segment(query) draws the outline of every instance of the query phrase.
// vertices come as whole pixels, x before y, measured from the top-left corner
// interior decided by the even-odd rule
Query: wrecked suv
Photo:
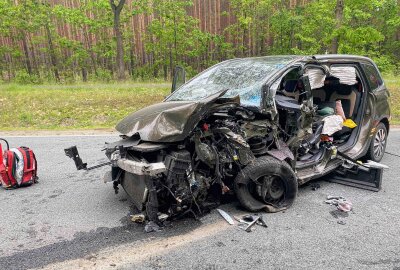
[[[272,213],[289,207],[296,198],[298,186],[334,171],[354,170],[355,159],[364,158],[379,162],[384,154],[389,130],[390,113],[388,99],[389,94],[375,64],[369,58],[344,55],[322,55],[313,57],[295,56],[275,56],[226,60],[206,70],[186,83],[183,68],[176,68],[171,94],[162,102],[142,109],[129,115],[115,127],[121,134],[121,140],[106,145],[106,154],[110,161],[111,171],[106,174],[106,180],[113,182],[116,192],[121,184],[137,207],[152,221],[159,221],[161,215],[168,217],[201,213],[218,204],[225,194],[235,194],[243,207],[250,211],[264,210]],[[74,147],[66,150],[67,155],[74,158],[78,169],[88,169],[80,159],[77,151]],[[340,113],[344,119],[337,122],[329,120],[336,117]],[[369,175],[368,168],[363,168],[364,176]],[[351,125],[342,125],[350,120]]]

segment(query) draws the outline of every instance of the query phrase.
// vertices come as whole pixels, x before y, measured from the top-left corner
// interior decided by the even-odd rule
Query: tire
[[[235,180],[235,192],[239,201],[243,207],[252,212],[271,209],[273,205],[273,209],[290,207],[293,203],[297,195],[298,187],[297,177],[291,168],[286,162],[278,160],[270,156],[264,156],[259,158],[258,158],[252,163],[245,167],[238,175]]]
[[[376,162],[380,162],[382,159],[384,155],[386,147],[387,141],[387,135],[388,137],[387,129],[384,123],[380,122],[376,128],[376,131],[372,140],[371,141],[368,151],[365,157],[366,157],[367,160],[371,160]]]

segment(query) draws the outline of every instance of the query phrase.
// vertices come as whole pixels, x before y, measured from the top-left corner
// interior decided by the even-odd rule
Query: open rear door
[[[355,160],[345,154],[341,152],[337,151],[337,155],[343,159],[343,164],[330,175],[332,177],[328,180],[331,182],[359,188],[375,191],[381,190],[382,182],[383,169],[388,167],[384,165],[374,162],[370,162],[362,164],[359,163]]]
[[[331,182],[342,184],[363,189],[374,191],[378,192],[381,188],[383,169],[381,168],[369,168],[368,170],[360,169],[360,166],[355,165],[350,169],[342,166],[337,169],[331,176],[329,180]]]
[[[343,164],[330,175],[328,181],[332,182],[346,185],[377,192],[381,189],[383,170],[386,166],[378,164],[379,163],[373,164],[367,163],[361,164],[344,154],[338,151],[338,155],[342,157],[344,160]]]

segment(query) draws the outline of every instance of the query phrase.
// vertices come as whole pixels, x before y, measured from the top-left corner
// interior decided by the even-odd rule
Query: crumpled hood
[[[197,124],[212,105],[214,101],[224,94],[225,94],[226,90],[199,101],[167,101],[149,106],[133,113],[124,118],[124,119],[116,125],[116,130],[122,134],[130,137],[136,134],[138,134],[143,141],[157,142],[174,142],[184,140],[195,127]]]

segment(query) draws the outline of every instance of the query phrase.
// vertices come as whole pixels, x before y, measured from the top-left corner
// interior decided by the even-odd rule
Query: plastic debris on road
[[[238,227],[243,230],[247,232],[251,232],[253,229],[255,224],[267,228],[268,226],[266,223],[264,215],[260,215],[256,214],[253,215],[245,215],[240,218],[234,216],[235,219],[238,223]]]
[[[137,223],[143,223],[145,220],[145,215],[143,214],[139,214],[135,215],[131,215],[131,221]]]
[[[217,210],[220,214],[230,225],[234,225],[234,221],[230,215],[228,213],[221,209],[217,209]]]
[[[145,225],[145,229],[144,229],[146,233],[154,232],[158,232],[162,230],[161,229],[160,226],[155,223],[156,222],[150,221]]]
[[[328,196],[326,201],[325,202],[325,203],[336,206],[338,210],[345,212],[348,212],[352,210],[352,203],[348,200],[345,198],[341,196]]]
[[[237,224],[239,228],[247,232],[251,232],[256,224],[257,225],[268,228],[268,225],[266,223],[264,215],[254,214],[250,214],[244,215],[241,217],[237,217],[235,216],[231,217],[228,213],[221,209],[216,209],[220,214],[230,225],[234,225],[235,223],[234,218],[237,222]]]

